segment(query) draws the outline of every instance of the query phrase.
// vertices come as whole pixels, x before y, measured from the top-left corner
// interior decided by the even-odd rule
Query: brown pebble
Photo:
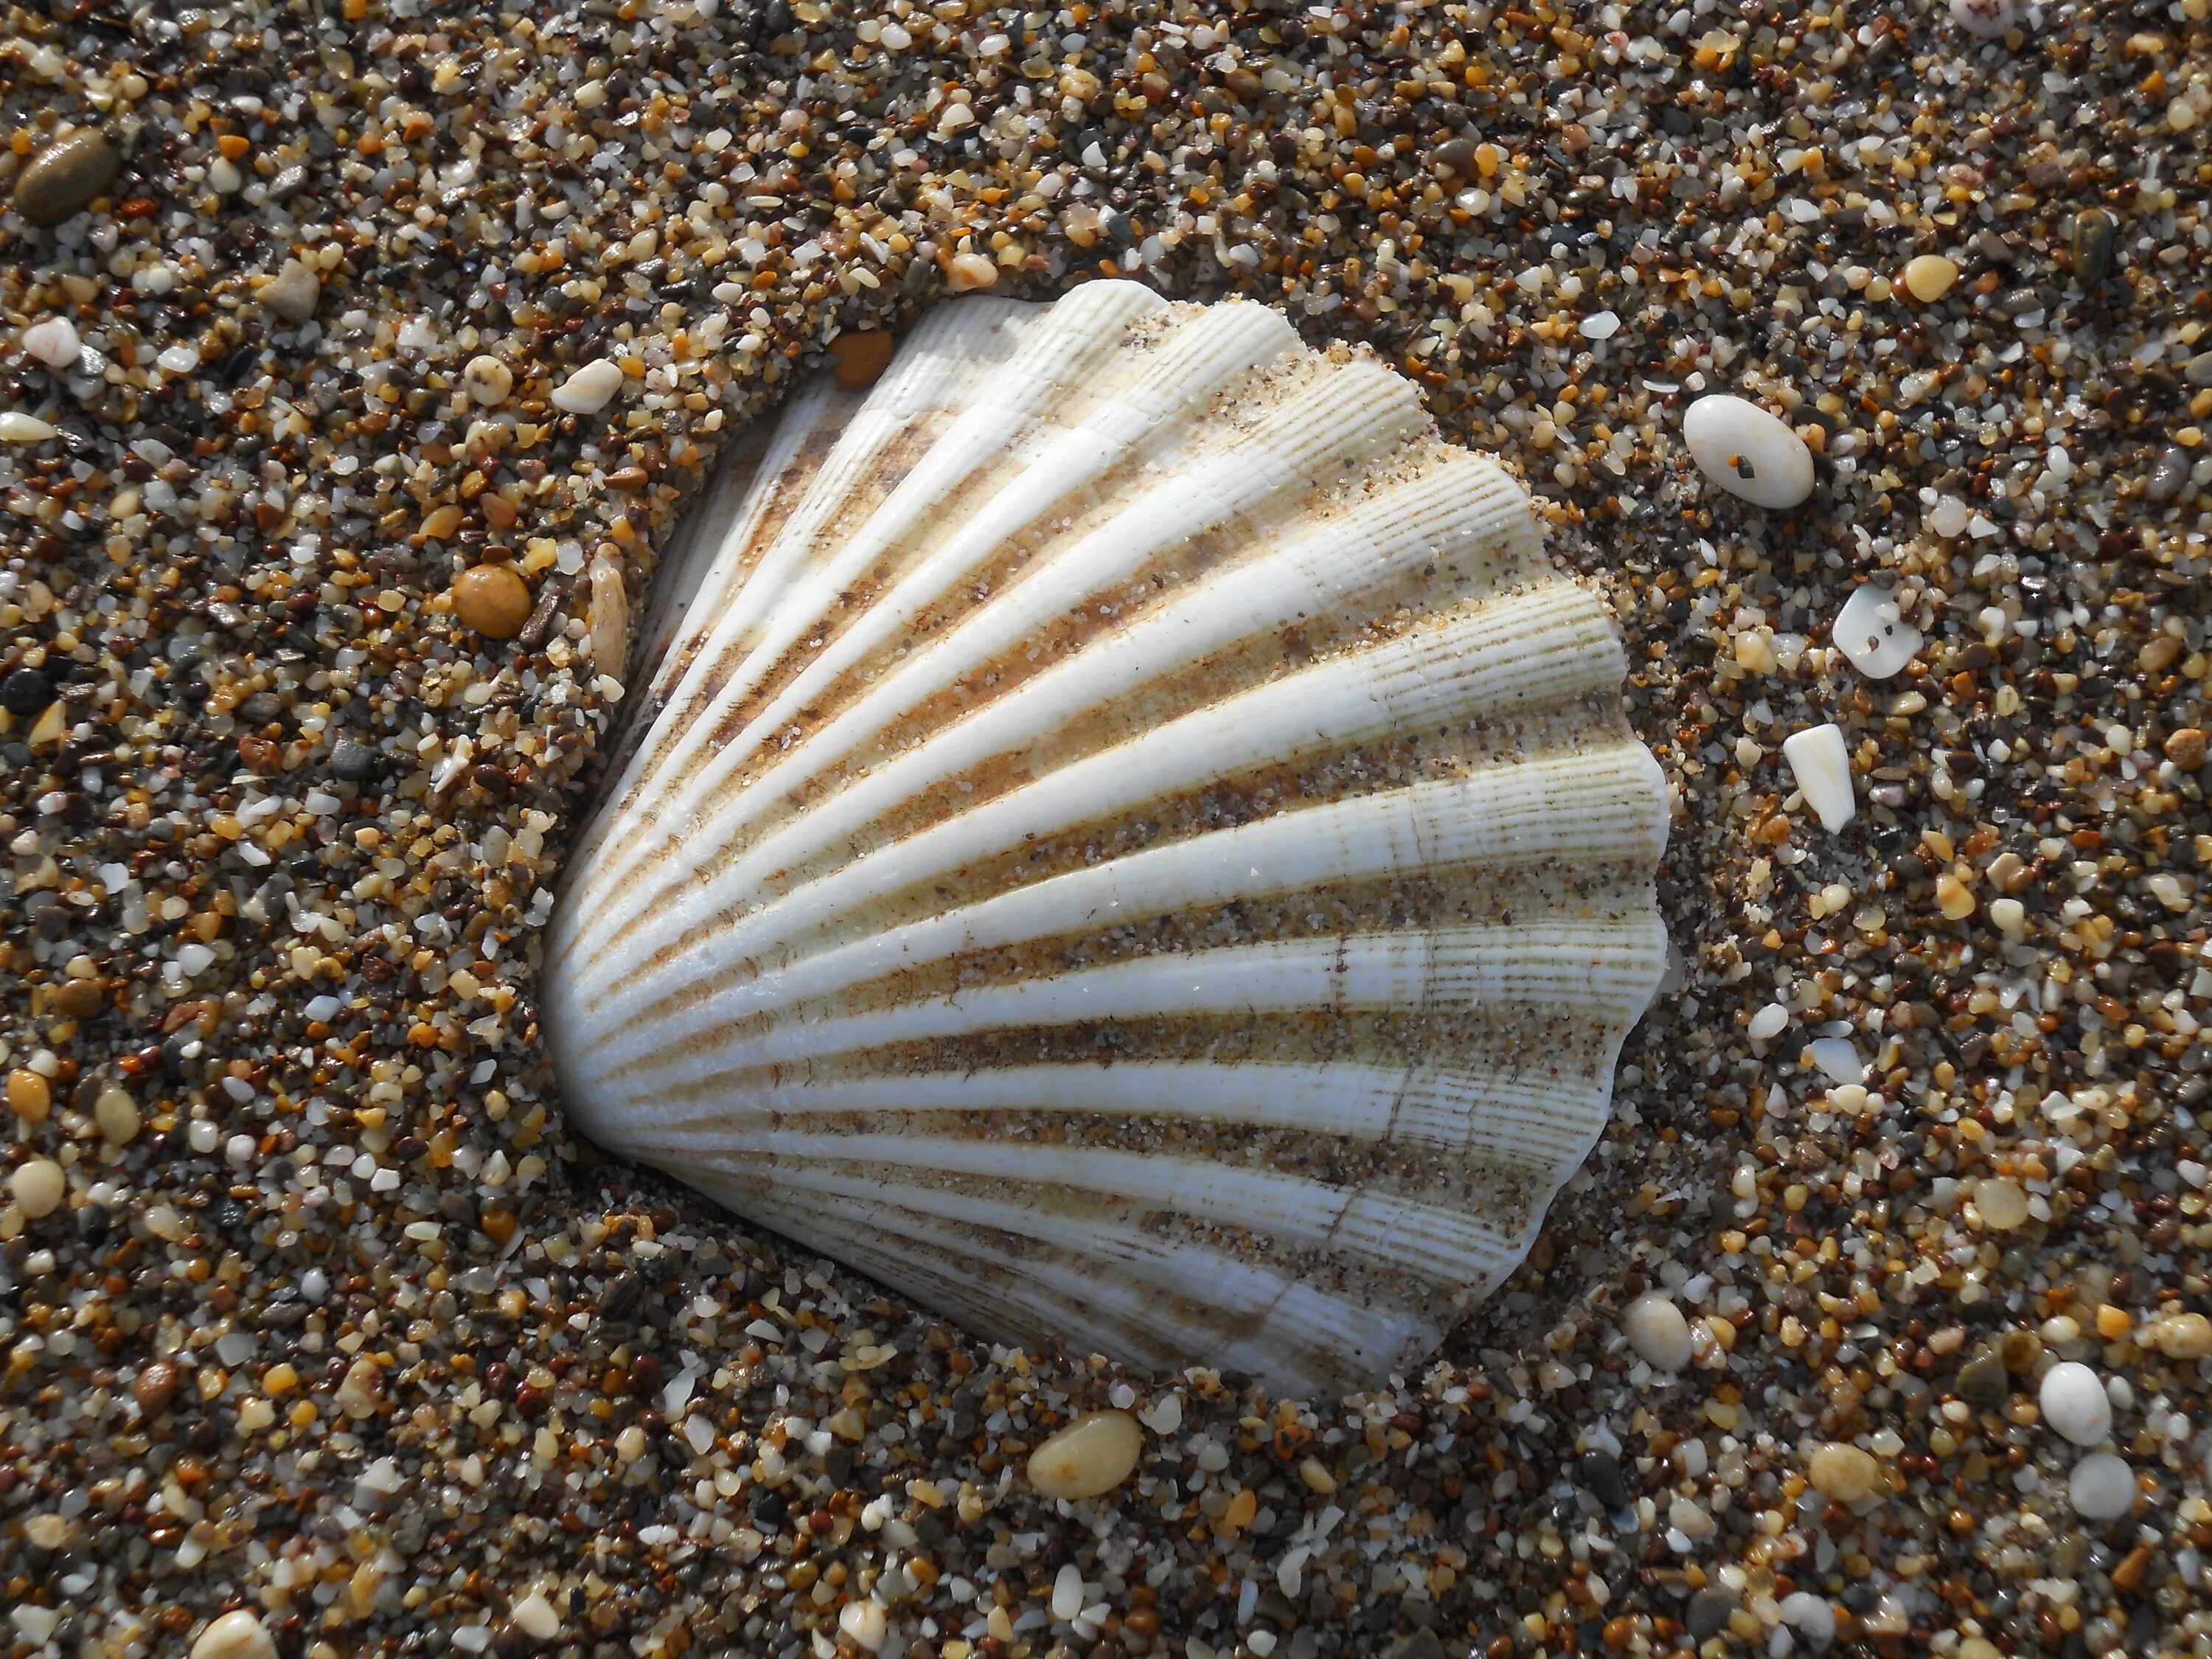
[[[532,598],[527,583],[512,567],[502,564],[481,564],[466,570],[455,580],[452,591],[454,612],[463,626],[489,639],[508,640],[520,634],[532,614]]]
[[[49,226],[60,223],[95,200],[115,178],[121,159],[112,144],[97,130],[85,128],[46,147],[22,169],[13,195],[15,210],[33,224]]]
[[[132,1398],[148,1416],[156,1415],[167,1407],[175,1392],[179,1380],[175,1367],[168,1361],[155,1361],[142,1369],[131,1386]]]
[[[57,1009],[66,1017],[82,1020],[98,1013],[105,1004],[106,988],[104,981],[97,977],[67,981],[56,989],[54,1000]]]
[[[838,385],[858,391],[873,385],[890,362],[896,346],[895,337],[886,330],[868,330],[842,333],[830,342],[830,350],[834,360],[834,374]]]
[[[2163,747],[2166,757],[2184,770],[2195,771],[2203,765],[2207,752],[2208,738],[2205,731],[2196,727],[2185,727],[2173,732],[2166,738]]]
[[[2138,1544],[2112,1572],[2112,1581],[2114,1589],[2130,1595],[2141,1588],[2156,1553],[2153,1545]]]
[[[49,1115],[52,1100],[51,1086],[45,1077],[27,1068],[16,1068],[9,1073],[6,1085],[6,1095],[9,1106],[15,1116],[27,1124],[43,1123]]]

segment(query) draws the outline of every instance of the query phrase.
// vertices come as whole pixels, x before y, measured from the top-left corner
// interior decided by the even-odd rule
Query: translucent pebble
[[[1085,1414],[1042,1443],[1030,1456],[1027,1468],[1030,1485],[1047,1498],[1075,1499],[1099,1496],[1119,1486],[1135,1468],[1142,1449],[1142,1432],[1134,1419],[1125,1413],[1109,1410]]]
[[[1594,313],[1583,319],[1579,325],[1579,331],[1584,337],[1595,341],[1607,340],[1617,332],[1620,325],[1620,319],[1613,311],[1607,310]]]
[[[2110,1520],[2126,1514],[2132,1506],[2137,1492],[2134,1472],[2124,1458],[2110,1453],[2096,1452],[2081,1458],[2075,1466],[2069,1480],[2069,1496],[2074,1510],[2087,1520]]]
[[[24,329],[20,337],[21,345],[26,353],[49,368],[58,372],[71,368],[78,360],[82,350],[81,338],[72,323],[64,317],[50,317]]]
[[[1905,285],[1914,299],[1924,304],[1933,302],[1948,290],[1956,280],[1957,265],[1942,254],[1921,254],[1908,261],[1903,273]]]
[[[25,1217],[35,1220],[47,1217],[60,1206],[66,1194],[66,1177],[59,1164],[51,1158],[33,1158],[19,1166],[9,1177],[9,1194]]]
[[[1789,1010],[1780,1003],[1771,1003],[1763,1006],[1752,1017],[1747,1028],[1747,1035],[1755,1042],[1767,1042],[1780,1035],[1789,1024]]]
[[[1791,734],[1783,744],[1784,754],[1804,799],[1830,832],[1840,831],[1856,816],[1856,796],[1850,772],[1849,750],[1841,729],[1831,722]]]
[[[1861,674],[1875,680],[1889,678],[1905,667],[1922,647],[1923,637],[1918,629],[1901,617],[1893,592],[1870,583],[1856,587],[1838,614],[1831,631],[1834,641]]]
[[[1810,1460],[1807,1475],[1814,1487],[1834,1502],[1848,1505],[1861,1502],[1872,1495],[1880,1479],[1880,1465],[1869,1452],[1846,1442],[1829,1442],[1818,1448]]]
[[[54,436],[57,429],[47,422],[21,411],[10,410],[0,413],[0,441],[27,444],[42,442]]]
[[[1980,1181],[1976,1188],[1976,1202],[1984,1224],[1996,1231],[2011,1231],[2025,1224],[2030,1215],[2026,1194],[2016,1181],[2008,1178],[1989,1178]]]
[[[2112,1407],[2101,1379],[2087,1365],[2069,1360],[2053,1366],[2041,1382],[2039,1399],[2045,1422],[2056,1432],[2078,1445],[2094,1445],[2106,1437],[2112,1427]]]
[[[1073,1620],[1082,1610],[1083,1578],[1079,1569],[1073,1563],[1062,1565],[1055,1580],[1051,1602],[1053,1617],[1062,1621]]]
[[[1693,1351],[1689,1323],[1679,1306],[1662,1292],[1650,1292],[1632,1303],[1622,1316],[1621,1328],[1632,1350],[1653,1368],[1671,1373],[1681,1371],[1690,1362]]]
[[[1929,512],[1924,521],[1929,530],[1939,537],[1954,539],[1966,532],[1972,519],[1971,511],[1964,502],[1955,496],[1945,495],[1939,498]]]
[[[1781,1619],[1814,1647],[1826,1647],[1834,1639],[1837,1626],[1834,1609],[1826,1598],[1808,1591],[1796,1591],[1783,1599],[1778,1609]]]
[[[872,1601],[848,1602],[840,1612],[838,1623],[841,1632],[862,1650],[871,1653],[880,1651],[887,1634],[887,1616],[882,1606]]]

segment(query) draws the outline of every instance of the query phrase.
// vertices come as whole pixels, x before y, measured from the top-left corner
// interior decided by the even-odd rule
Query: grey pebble
[[[1709,1588],[1696,1593],[1690,1601],[1685,1616],[1685,1624],[1693,1641],[1700,1644],[1716,1636],[1728,1627],[1730,1616],[1737,1607],[1736,1598],[1731,1594],[1717,1588]]]
[[[2166,503],[2179,495],[2188,481],[2191,466],[2191,458],[2186,451],[2178,447],[2168,447],[2160,456],[2149,477],[2145,489],[2146,498],[2154,503]]]
[[[2212,350],[2198,354],[2188,360],[2184,368],[2184,377],[2190,385],[2201,387],[2212,386]]]
[[[260,289],[255,297],[261,307],[283,320],[295,324],[304,323],[313,316],[319,300],[320,284],[319,276],[297,258],[287,259],[272,281]]]
[[[2008,1376],[2001,1358],[1994,1349],[1985,1349],[1962,1368],[1957,1378],[1956,1392],[1960,1400],[1980,1410],[1993,1410],[2001,1407],[2009,1395]]]
[[[111,142],[97,130],[83,129],[44,148],[23,169],[14,191],[14,205],[21,216],[35,225],[48,226],[61,223],[98,198],[112,180],[119,168],[121,157]]]
[[[2072,228],[2070,247],[2075,279],[2085,288],[2095,285],[2107,275],[2111,268],[2117,228],[2111,216],[2101,210],[2091,209],[2076,215]]]
[[[1632,1494],[1618,1459],[1610,1453],[1597,1449],[1583,1455],[1581,1466],[1583,1483],[1608,1510],[1619,1510],[1630,1502]]]
[[[339,740],[333,747],[330,760],[331,774],[343,781],[358,783],[368,780],[376,771],[378,757],[376,750],[357,741],[349,738]]]

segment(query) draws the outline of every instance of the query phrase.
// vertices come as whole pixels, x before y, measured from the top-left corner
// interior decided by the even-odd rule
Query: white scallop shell
[[[649,720],[576,858],[548,941],[544,1016],[572,1118],[585,1133],[1001,1340],[1049,1334],[1141,1364],[1233,1367],[1294,1394],[1361,1388],[1416,1363],[1510,1269],[1606,1120],[1616,1051],[1659,981],[1666,945],[1651,887],[1668,815],[1664,783],[1620,709],[1624,655],[1603,603],[1548,564],[1524,493],[1498,466],[1437,440],[1408,382],[1366,355],[1308,350],[1279,315],[1255,303],[1173,307],[1133,283],[1095,282],[1048,307],[969,299],[931,313],[870,394],[812,388],[711,494],[697,538],[674,550],[641,637],[665,658],[641,698]]]

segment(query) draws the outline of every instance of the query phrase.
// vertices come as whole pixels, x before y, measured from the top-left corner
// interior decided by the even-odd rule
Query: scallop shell
[[[1047,307],[969,299],[933,311],[866,396],[819,384],[740,453],[670,558],[640,636],[653,669],[618,780],[574,860],[549,938],[543,1012],[571,1118],[588,1135],[1001,1340],[1053,1334],[1136,1364],[1235,1368],[1289,1394],[1342,1393],[1416,1364],[1515,1265],[1607,1118],[1616,1052],[1661,978],[1666,943],[1651,885],[1668,817],[1665,785],[1620,708],[1625,657],[1604,604],[1548,563],[1524,492],[1497,464],[1438,441],[1410,383],[1364,353],[1310,350],[1260,304],[1171,305],[1131,283],[1095,282]]]

